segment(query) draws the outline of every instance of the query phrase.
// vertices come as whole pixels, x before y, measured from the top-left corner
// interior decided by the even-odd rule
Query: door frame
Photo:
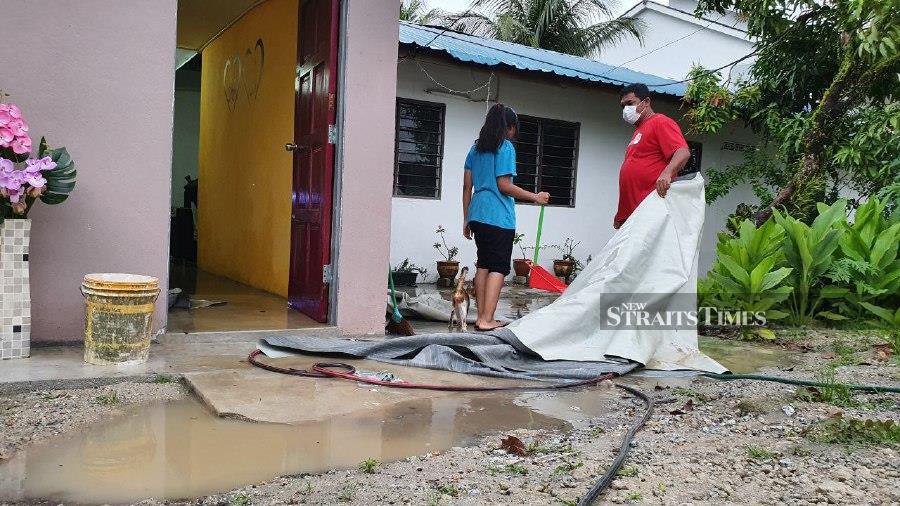
[[[340,254],[339,247],[341,235],[341,227],[342,180],[344,156],[344,129],[345,115],[344,102],[346,82],[345,78],[346,60],[346,32],[348,17],[348,2],[344,0],[337,0],[339,4],[338,49],[337,67],[336,108],[335,128],[337,133],[334,151],[333,183],[332,196],[332,219],[331,250],[332,282],[329,288],[328,325],[336,326],[339,312],[338,303],[338,293],[341,279],[340,274]]]

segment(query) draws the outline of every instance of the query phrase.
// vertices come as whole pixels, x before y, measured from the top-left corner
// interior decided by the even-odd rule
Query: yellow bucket
[[[152,319],[156,301],[160,291],[158,278],[129,274],[103,273],[86,275],[81,287],[86,303],[85,350],[84,359],[87,363],[100,365],[119,364],[141,364],[147,361],[152,331]]]

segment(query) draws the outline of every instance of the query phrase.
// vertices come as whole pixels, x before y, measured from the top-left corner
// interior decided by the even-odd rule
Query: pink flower
[[[2,183],[4,188],[10,191],[10,193],[17,192],[20,190],[25,182],[24,172],[16,170],[12,170],[8,172],[4,171],[0,176],[0,183]]]
[[[48,156],[38,159],[31,158],[26,160],[26,165],[25,172],[32,173],[36,173],[55,169],[58,165]]]
[[[13,120],[12,116],[10,115],[8,111],[4,111],[0,110],[0,127],[4,127],[8,125],[9,122]]]
[[[22,137],[18,137],[10,143],[10,146],[15,154],[25,154],[30,153],[32,146],[32,142],[29,136]]]
[[[21,198],[25,195],[25,188],[20,188],[14,191],[9,191],[9,196],[10,202],[14,204],[20,202]]]
[[[22,215],[26,212],[28,204],[24,199],[17,198],[14,202],[11,197],[12,209],[15,214]]]
[[[28,173],[30,172],[23,172],[25,182],[26,182],[33,187],[38,188],[42,188],[48,181],[44,178],[43,178],[40,172]]]
[[[45,187],[33,187],[28,190],[28,195],[33,198],[37,198],[39,197],[44,193]]]
[[[0,147],[8,147],[11,142],[15,139],[15,135],[8,129],[0,126]]]
[[[16,105],[12,104],[8,104],[0,103],[0,112],[7,112],[12,118],[17,119],[21,119],[21,111]]]
[[[21,119],[11,119],[6,126],[7,129],[11,131],[14,135],[18,137],[27,136],[29,128],[25,122]]]

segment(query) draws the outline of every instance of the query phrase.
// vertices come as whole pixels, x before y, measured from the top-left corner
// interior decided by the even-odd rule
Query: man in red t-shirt
[[[677,123],[670,118],[652,110],[648,87],[640,82],[626,86],[621,92],[620,101],[625,121],[636,126],[635,133],[626,149],[625,158],[620,170],[618,211],[614,218],[613,226],[616,230],[623,224],[638,206],[654,189],[664,198],[672,180],[690,159],[690,153],[686,141]]]

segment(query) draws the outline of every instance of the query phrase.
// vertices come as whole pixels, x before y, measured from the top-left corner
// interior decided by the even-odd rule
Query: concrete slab
[[[33,347],[31,358],[0,361],[0,394],[55,388],[70,388],[84,386],[96,386],[129,380],[153,377],[162,374],[177,376],[187,372],[192,372],[253,367],[246,363],[246,357],[256,346],[259,337],[280,333],[276,332],[233,332],[194,334],[168,334],[160,337],[159,342],[152,344],[148,362],[140,365],[124,366],[100,366],[83,363],[83,347],[77,346]],[[314,333],[318,336],[335,337],[339,334],[335,328],[285,331],[294,335],[305,332]]]
[[[221,416],[264,422],[295,424],[369,412],[384,411],[404,403],[450,396],[459,393],[425,390],[392,388],[369,385],[347,380],[310,378],[279,374],[256,368],[231,368],[227,370],[187,373],[183,376],[186,382],[214,413]],[[443,371],[395,366],[367,360],[340,360],[361,370],[372,371],[388,371],[407,381],[419,383],[464,385],[469,386],[489,385],[493,386],[521,384],[513,381],[467,375]],[[322,357],[297,356],[279,359],[263,359],[275,365],[307,370],[316,362],[323,361]]]

